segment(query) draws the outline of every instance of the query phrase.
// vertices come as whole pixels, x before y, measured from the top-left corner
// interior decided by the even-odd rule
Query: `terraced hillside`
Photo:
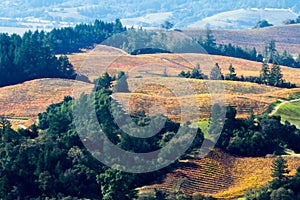
[[[139,188],[140,194],[146,193],[154,189],[159,189],[168,191],[170,194],[178,192],[182,192],[187,195],[190,195],[199,193],[220,198],[236,198],[243,195],[245,191],[251,188],[257,187],[257,188],[266,184],[271,180],[271,171],[270,167],[274,158],[242,158],[229,155],[217,149],[215,149],[203,158],[198,158],[181,161],[173,172],[167,174],[156,182],[150,185]],[[286,157],[289,168],[291,171],[290,175],[295,174],[296,170],[300,163],[300,159],[295,157]]]

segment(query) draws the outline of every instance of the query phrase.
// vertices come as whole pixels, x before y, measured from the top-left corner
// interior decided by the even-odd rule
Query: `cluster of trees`
[[[208,79],[208,76],[203,73],[200,68],[200,66],[198,63],[193,70],[192,69],[192,73],[191,71],[186,72],[182,71],[177,75],[180,77],[188,78],[201,79]]]
[[[269,116],[265,115],[256,117],[252,114],[247,120],[236,119],[236,109],[229,106],[227,109],[225,123],[220,137],[217,143],[217,146],[226,151],[235,155],[246,156],[264,156],[267,154],[279,154],[283,153],[285,148],[293,149],[296,152],[300,152],[299,144],[300,140],[300,132],[296,127],[288,122],[281,124],[281,118],[277,116]],[[216,114],[217,118],[211,120],[208,132],[213,138],[216,131],[215,130],[220,120]],[[221,109],[224,109],[217,104],[212,107],[212,112],[219,113]]]
[[[299,16],[295,19],[288,19],[283,22],[283,24],[287,24],[285,25],[292,24],[299,24],[300,22],[300,16]]]
[[[9,36],[6,34],[0,34],[0,69],[2,74],[4,74],[0,82],[0,86],[4,86],[19,83],[21,82],[38,78],[68,78],[72,79],[75,78],[76,74],[71,63],[67,60],[69,59],[65,56],[61,56],[57,57],[51,52],[50,48],[43,44],[43,39],[44,33],[36,31],[35,33],[29,32],[25,33],[22,37],[15,35]]]
[[[260,189],[252,189],[246,192],[244,197],[248,200],[299,200],[300,198],[300,194],[299,190],[300,186],[300,166],[297,170],[296,174],[292,177],[288,176],[289,170],[285,159],[280,156],[275,160],[274,160],[271,167],[273,180],[266,186],[265,186]]]
[[[120,20],[116,20],[115,23],[105,23],[96,19],[95,24],[81,24],[74,27],[71,27],[59,29],[54,29],[48,33],[43,32],[45,31],[26,32],[22,37],[18,35],[14,34],[10,36],[7,34],[0,34],[0,70],[5,75],[0,81],[0,87],[38,78],[66,78],[73,79],[77,76],[72,65],[64,55],[58,57],[55,55],[70,53],[78,51],[82,48],[88,48],[92,46],[96,43],[100,43],[107,38],[114,34],[127,30],[121,24]]]
[[[290,67],[296,68],[300,68],[300,53],[295,60],[292,55],[285,51],[281,54],[276,50],[276,44],[275,40],[271,40],[266,43],[264,49],[262,53],[258,53],[255,48],[251,49],[244,49],[238,46],[231,45],[230,42],[228,45],[224,44],[217,45],[214,37],[211,30],[207,29],[205,34],[203,38],[197,39],[197,42],[210,54],[227,56],[245,59],[254,61],[261,62],[273,63]]]
[[[230,64],[228,69],[229,73],[225,75],[222,74],[219,64],[217,62],[215,65],[211,70],[210,75],[210,79],[213,80],[229,80],[233,81],[252,82],[260,84],[264,84],[277,87],[286,88],[294,88],[297,86],[296,85],[289,82],[287,82],[283,79],[283,75],[282,75],[280,66],[277,64],[273,64],[271,68],[269,66],[265,61],[262,65],[261,71],[260,72],[260,76],[244,76],[238,77],[232,64]],[[208,79],[208,76],[206,75],[202,72],[199,64],[197,64],[195,68],[191,71],[186,72],[182,71],[178,74],[178,77],[190,78],[201,79]]]
[[[263,19],[264,20],[260,20],[259,23],[258,21],[254,28],[263,28],[273,26],[273,24],[270,24],[267,20]]]
[[[127,30],[126,29],[118,18],[115,22],[107,23],[99,20],[95,20],[94,24],[79,24],[74,27],[69,27],[58,29],[54,29],[45,35],[44,41],[46,46],[50,46],[49,47],[52,53],[57,54],[65,54],[70,53],[77,52],[84,48],[88,48],[93,47],[94,44],[99,44],[108,38],[115,34],[120,33]]]
[[[270,41],[266,43],[264,49],[262,53],[264,60],[264,62],[275,64],[282,65],[295,68],[299,68],[300,66],[300,53],[296,59],[295,60],[291,54],[289,54],[285,49],[281,55],[276,49],[276,44],[275,40],[270,40]]]
[[[269,66],[266,62],[263,62],[262,67],[260,72],[260,76],[256,77],[257,76],[245,76],[237,77],[235,71],[234,67],[231,65],[229,67],[229,74],[227,74],[224,78],[225,80],[240,81],[253,82],[255,83],[268,85],[277,87],[286,88],[295,88],[296,86],[295,84],[288,82],[287,82],[283,79],[283,75],[282,75],[280,66],[277,64],[273,64],[271,68]]]

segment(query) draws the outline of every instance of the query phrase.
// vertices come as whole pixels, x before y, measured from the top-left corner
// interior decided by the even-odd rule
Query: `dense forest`
[[[172,171],[176,166],[176,162],[170,166],[154,172],[138,174],[132,174],[109,168],[98,161],[92,155],[111,150],[102,148],[106,146],[97,132],[93,124],[89,123],[91,112],[84,112],[88,115],[74,116],[72,110],[74,105],[87,105],[96,100],[92,108],[96,108],[96,114],[99,122],[107,138],[115,145],[129,152],[143,153],[157,150],[170,143],[169,148],[163,153],[156,155],[164,161],[168,156],[168,152],[175,152],[192,137],[196,137],[184,155],[180,155],[177,159],[182,159],[195,149],[200,148],[204,140],[204,136],[200,129],[191,128],[189,122],[181,126],[177,123],[173,122],[163,116],[146,117],[144,113],[136,113],[132,116],[133,120],[129,126],[136,124],[143,126],[149,125],[150,121],[159,122],[164,118],[166,123],[159,133],[149,138],[134,138],[126,133],[115,124],[114,117],[118,118],[125,114],[123,110],[115,110],[111,104],[117,104],[111,97],[111,77],[107,74],[100,78],[93,94],[81,96],[77,101],[67,96],[62,103],[50,105],[44,113],[39,114],[39,124],[33,125],[28,129],[12,130],[9,121],[2,117],[0,121],[0,132],[1,136],[0,147],[1,158],[0,177],[0,194],[3,199],[33,199],[56,198],[60,199],[67,198],[85,198],[109,200],[128,199],[159,199],[163,200],[173,198],[163,191],[157,190],[153,196],[139,198],[135,189],[153,181],[159,176]],[[225,125],[217,146],[225,151],[242,156],[262,156],[268,154],[279,154],[287,147],[299,153],[300,131],[288,123],[281,125],[279,117],[256,116],[251,115],[247,120],[235,119],[236,111],[233,107],[227,107]],[[218,114],[220,110],[225,108],[215,104],[212,109],[216,117],[211,119],[208,133],[210,138],[214,138],[215,129],[220,121]],[[74,117],[80,117],[83,127],[75,127]],[[114,155],[106,159],[118,160],[122,159],[122,155]],[[92,152],[85,149],[87,144],[94,147]],[[195,199],[214,199],[200,195]],[[191,199],[180,194],[180,199]],[[142,162],[136,159],[129,162]],[[89,111],[88,107],[83,108]]]
[[[122,25],[118,19],[113,23],[107,23],[97,20],[92,24],[81,24],[73,27],[58,29],[54,29],[50,32],[46,33],[42,31],[26,32],[22,37],[18,35],[14,34],[10,36],[7,34],[0,34],[0,69],[2,74],[5,74],[0,81],[0,86],[5,86],[39,78],[63,78],[76,79],[76,74],[72,65],[66,56],[55,56],[57,55],[71,53],[80,51],[83,48],[90,48],[96,43],[100,43],[104,40],[112,35],[126,30]],[[84,80],[89,81],[86,77]]]

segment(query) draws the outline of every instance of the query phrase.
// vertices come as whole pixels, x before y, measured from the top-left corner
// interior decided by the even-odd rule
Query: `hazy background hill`
[[[106,21],[111,21],[117,18],[121,18],[123,23],[129,26],[158,27],[164,20],[168,20],[174,23],[176,28],[210,26],[213,28],[218,28],[241,29],[253,27],[254,23],[261,19],[266,19],[277,25],[287,19],[296,18],[300,10],[300,1],[296,0],[281,0],[277,1],[259,0],[200,0],[167,0],[163,1],[157,0],[148,1],[144,0],[125,0],[121,1],[111,0],[107,1],[91,0],[84,0],[80,1],[74,0],[54,0],[50,1],[44,0],[34,0],[30,1],[20,0],[7,0],[0,3],[0,26],[8,27],[20,27],[43,28],[47,29],[60,26],[69,26],[75,23],[93,21],[97,18]]]

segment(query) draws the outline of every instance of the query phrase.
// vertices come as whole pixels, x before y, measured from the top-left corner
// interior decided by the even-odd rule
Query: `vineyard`
[[[180,192],[190,196],[197,193],[207,195],[211,195],[218,198],[236,198],[243,195],[246,190],[254,187],[258,188],[268,183],[271,179],[271,170],[270,168],[272,161],[277,158],[242,158],[229,155],[217,149],[215,149],[203,158],[198,158],[181,161],[173,172],[167,174],[163,177],[152,184],[139,189],[140,194],[156,189],[164,190],[170,193],[171,195]],[[300,163],[300,159],[293,157],[287,157],[288,165],[291,171],[290,175],[295,174],[296,170]]]

